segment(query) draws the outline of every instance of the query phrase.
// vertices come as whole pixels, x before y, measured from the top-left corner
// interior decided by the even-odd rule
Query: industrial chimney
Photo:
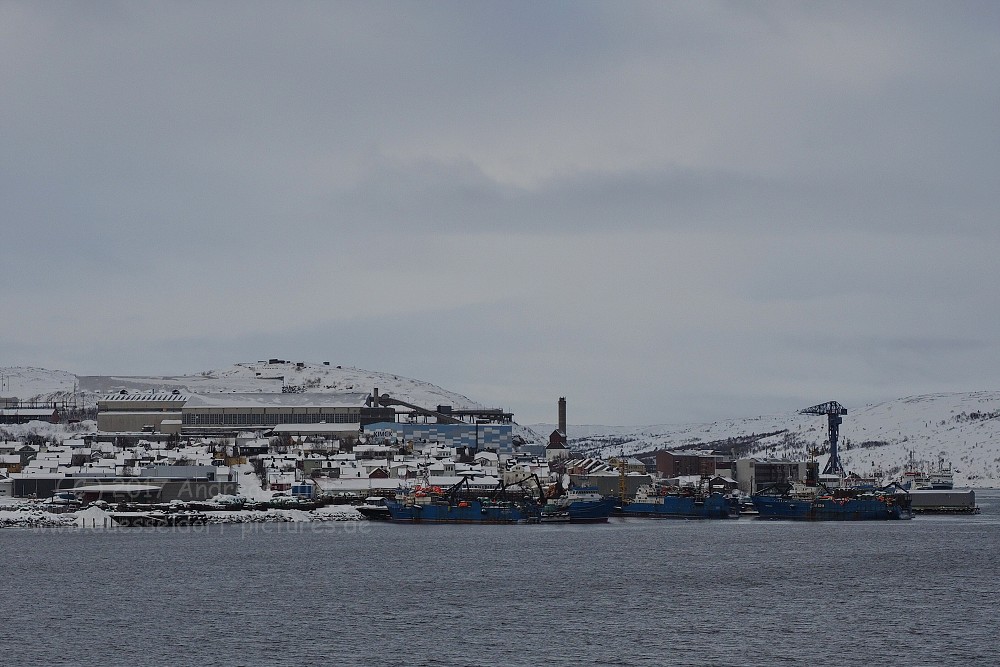
[[[558,401],[558,429],[566,438],[567,434],[566,407],[566,397],[560,397]]]

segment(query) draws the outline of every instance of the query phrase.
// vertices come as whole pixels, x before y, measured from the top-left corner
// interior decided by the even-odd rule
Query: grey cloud
[[[11,363],[59,366],[90,373],[185,372],[263,356],[329,357],[427,379],[458,390],[470,385],[515,395],[472,397],[512,406],[531,421],[551,416],[551,398],[572,389],[579,419],[630,422],[735,414],[837,398],[885,398],[939,386],[980,388],[1000,371],[991,354],[1000,337],[995,288],[1000,148],[997,7],[995,2],[683,3],[642,2],[82,3],[0,3],[0,218],[4,222],[0,261],[9,288],[0,339]],[[409,325],[383,312],[355,313],[344,294],[367,300],[422,301],[424,317]],[[462,261],[479,252],[499,269]]]

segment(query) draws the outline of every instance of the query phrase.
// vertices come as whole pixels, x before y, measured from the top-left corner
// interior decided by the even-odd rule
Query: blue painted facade
[[[380,422],[364,426],[363,430],[370,442],[378,443],[385,440],[392,441],[412,442],[416,445],[435,442],[443,446],[460,448],[467,447],[471,450],[492,450],[502,453],[513,453],[512,424],[445,424]]]

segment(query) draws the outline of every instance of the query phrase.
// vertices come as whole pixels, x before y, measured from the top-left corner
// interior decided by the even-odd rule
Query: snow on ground
[[[58,527],[69,527],[74,525],[74,517],[70,514],[54,514],[38,509],[28,509],[24,510],[0,510],[0,528],[21,527],[39,528]]]
[[[270,490],[263,490],[260,478],[255,474],[251,465],[247,463],[232,466],[232,470],[236,471],[239,488],[239,495],[249,501],[263,501],[270,500],[273,494]]]
[[[921,395],[861,406],[844,404],[848,411],[840,428],[840,454],[846,469],[862,474],[881,471],[888,478],[897,477],[908,464],[911,454],[919,467],[928,468],[936,465],[940,458],[953,466],[956,486],[1000,487],[1000,392],[980,392]],[[577,453],[607,457],[667,449],[703,447],[708,450],[725,439],[780,432],[758,441],[751,454],[755,456],[772,456],[807,459],[809,450],[823,446],[827,438],[828,426],[826,416],[806,415],[794,412],[704,423],[632,427],[568,426],[570,448]],[[550,425],[533,425],[535,431],[546,432]],[[820,465],[824,464],[827,456],[819,456]]]
[[[389,373],[317,363],[287,361],[273,364],[265,361],[241,363],[192,375],[170,376],[82,376],[78,377],[80,393],[90,404],[103,395],[120,391],[169,391],[176,389],[185,393],[207,395],[223,393],[281,393],[286,387],[309,393],[332,393],[359,392],[367,394],[378,388],[380,394],[386,394],[425,407],[433,408],[442,404],[452,405],[455,409],[484,407],[464,396],[429,383]],[[52,391],[44,386],[48,378],[60,378],[60,388],[67,382],[62,375],[52,376],[48,374],[63,372],[32,369],[40,372],[37,381],[30,380],[30,373],[26,372],[23,384],[36,390],[31,396],[44,395]]]
[[[112,527],[112,522],[110,513],[96,506],[90,506],[85,509],[72,513],[74,524],[78,527],[88,527],[95,528]]]
[[[282,509],[229,511],[207,512],[208,524],[279,523],[300,523],[346,521],[359,521],[364,518],[353,506],[328,506],[312,510]],[[73,528],[116,529],[121,527],[112,521],[111,513],[92,506],[80,511],[56,514],[48,512],[38,507],[25,507],[21,509],[0,509],[0,528],[22,527],[27,528]]]
[[[289,522],[295,523],[337,521],[359,521],[363,519],[362,515],[354,508],[349,506],[330,506],[308,511],[294,509],[282,510],[276,509],[211,512],[207,514],[209,524],[254,523]]]
[[[74,390],[78,383],[78,379],[74,374],[64,371],[27,367],[5,367],[0,369],[0,396],[7,397],[15,397],[23,400],[27,400],[41,396],[59,396],[42,400],[63,400],[67,397],[71,398]]]

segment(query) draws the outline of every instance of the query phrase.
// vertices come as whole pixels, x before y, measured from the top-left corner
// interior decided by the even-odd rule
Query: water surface
[[[414,526],[373,523],[218,526],[183,529],[51,530],[8,529],[0,532],[7,571],[0,581],[0,657],[7,665],[412,665],[421,666],[577,664],[620,665],[690,665],[993,664],[998,645],[994,610],[1000,591],[1000,492],[977,492],[984,513],[975,517],[921,517],[909,522],[819,523],[618,519],[598,526]]]

